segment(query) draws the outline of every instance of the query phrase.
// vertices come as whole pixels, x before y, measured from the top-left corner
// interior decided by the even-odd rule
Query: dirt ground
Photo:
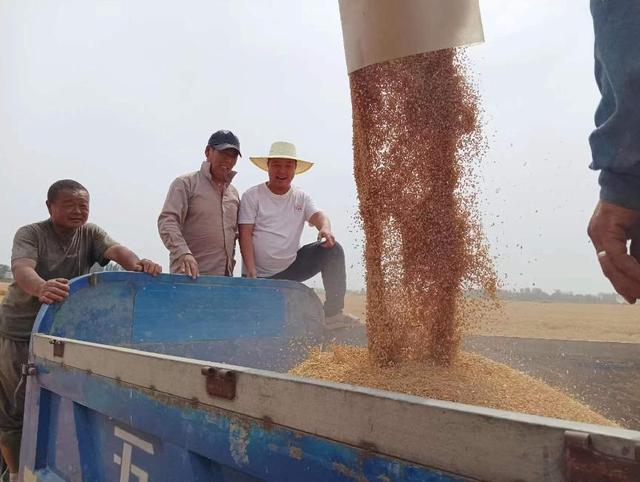
[[[502,310],[490,313],[481,324],[470,330],[469,334],[516,337],[567,340],[620,342],[627,343],[640,343],[640,306],[608,304],[546,303],[517,301],[505,301]],[[347,311],[364,319],[365,315],[365,296],[349,293],[345,302]]]
[[[640,431],[640,368],[639,345],[630,343],[554,340],[550,339],[494,336],[467,336],[463,343],[463,349],[482,355],[543,381],[550,386],[557,388],[574,398],[583,402],[599,413],[615,421],[621,426]]]

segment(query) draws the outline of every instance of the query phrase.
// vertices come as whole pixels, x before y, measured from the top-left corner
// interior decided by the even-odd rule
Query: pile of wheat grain
[[[586,405],[534,378],[506,366],[473,353],[459,352],[447,367],[433,362],[405,361],[391,365],[382,366],[370,358],[367,349],[353,346],[335,345],[324,351],[313,349],[306,360],[291,370],[291,374],[397,392],[431,398],[575,421],[614,426],[614,422],[595,412]]]

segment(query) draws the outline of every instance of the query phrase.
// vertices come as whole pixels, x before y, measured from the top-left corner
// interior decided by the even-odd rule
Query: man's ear
[[[205,157],[207,157],[208,158],[211,147],[212,146],[207,145],[204,152],[205,153]]]
[[[46,199],[45,204],[49,213],[50,215],[51,213],[51,205],[48,199],[47,201]]]

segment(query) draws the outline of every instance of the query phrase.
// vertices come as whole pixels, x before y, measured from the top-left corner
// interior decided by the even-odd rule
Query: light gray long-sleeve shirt
[[[175,273],[180,268],[182,256],[188,253],[192,254],[198,263],[200,274],[221,275],[232,276],[235,263],[235,244],[237,237],[237,218],[240,201],[239,193],[230,183],[236,173],[232,172],[224,186],[214,182],[211,175],[209,161],[204,161],[199,171],[180,176],[172,182],[163,207],[158,219],[158,228],[161,239],[170,253],[170,272]]]

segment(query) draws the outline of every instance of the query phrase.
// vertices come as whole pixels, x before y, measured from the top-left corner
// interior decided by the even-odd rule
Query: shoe
[[[341,312],[337,314],[326,318],[325,319],[325,324],[326,328],[330,330],[354,326],[357,326],[361,324],[360,319],[348,313]]]

